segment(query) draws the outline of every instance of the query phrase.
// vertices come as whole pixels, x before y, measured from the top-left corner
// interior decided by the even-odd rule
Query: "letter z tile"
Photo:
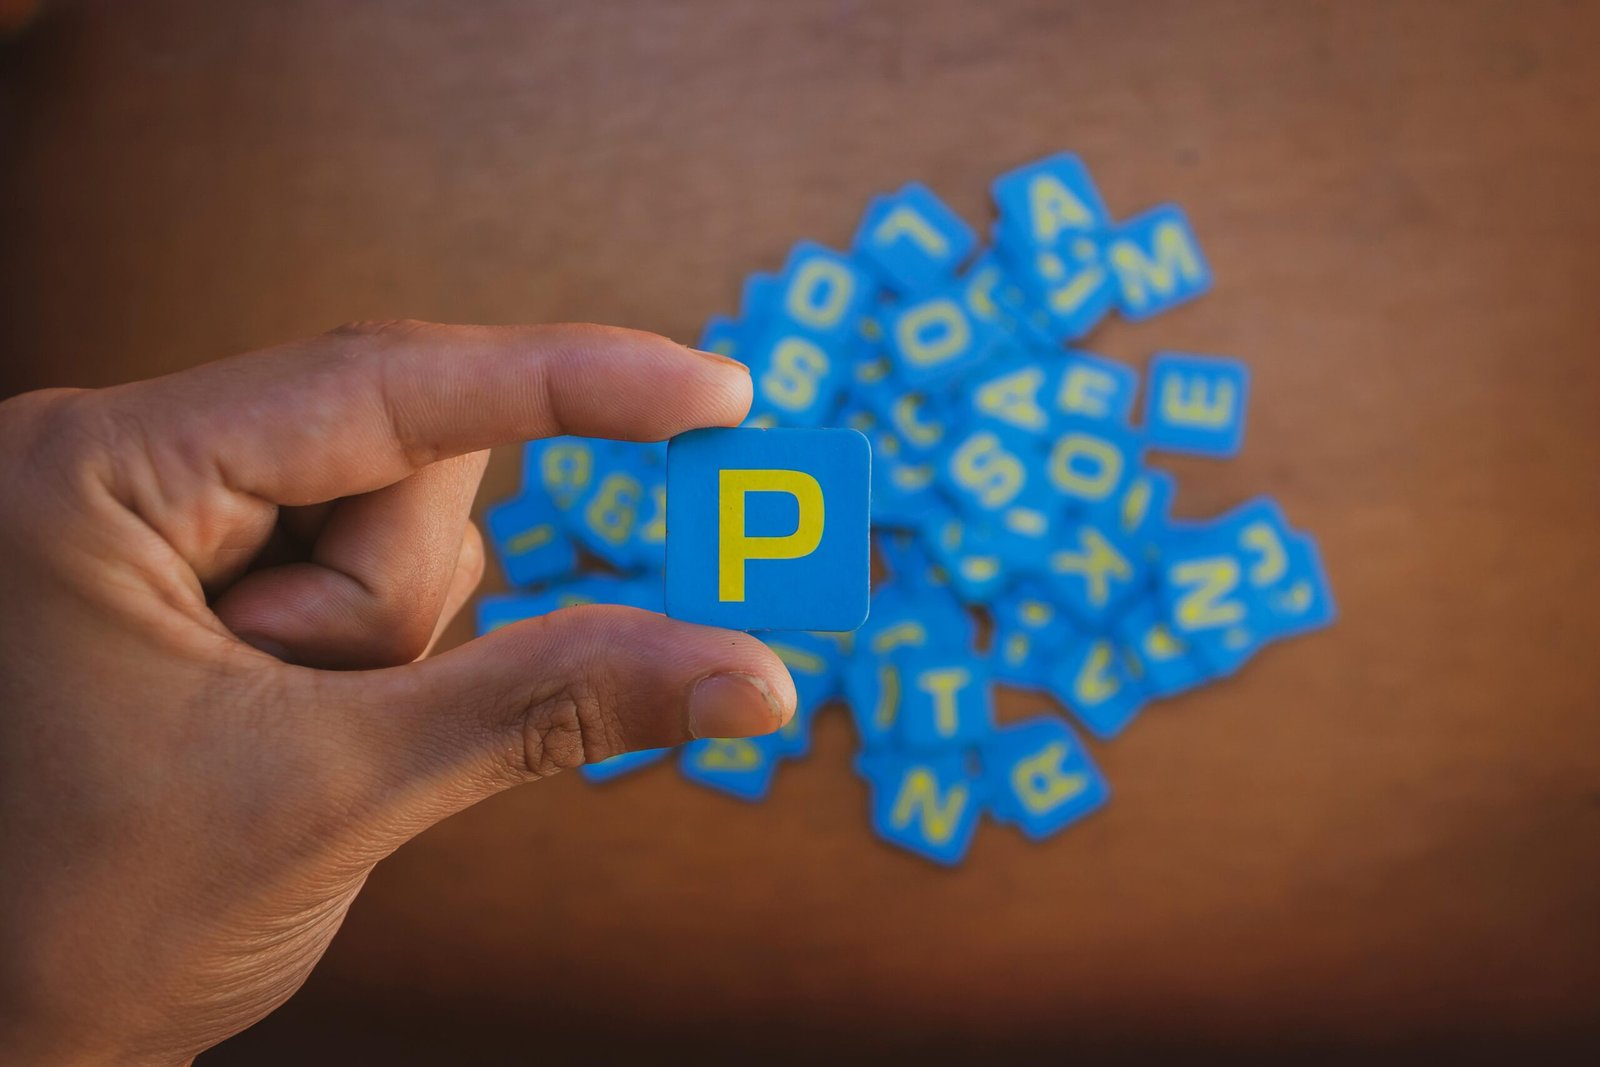
[[[685,620],[743,630],[851,631],[861,626],[868,612],[870,568],[870,448],[865,437],[851,429],[740,429],[700,429],[673,438],[668,451],[666,614]]]

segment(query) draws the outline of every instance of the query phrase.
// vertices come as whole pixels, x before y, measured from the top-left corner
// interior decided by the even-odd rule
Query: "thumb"
[[[632,750],[671,746],[699,737],[743,737],[771,733],[790,719],[797,703],[793,683],[783,663],[762,642],[746,634],[678,621],[646,611],[608,604],[569,608],[508,626],[441,655],[386,671],[325,676],[329,681],[362,687],[345,704],[353,721],[346,722],[372,766],[385,853],[440,819],[505,788]]]

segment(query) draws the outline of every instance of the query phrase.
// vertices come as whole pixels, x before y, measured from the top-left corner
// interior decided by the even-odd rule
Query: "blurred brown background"
[[[0,394],[51,384],[98,385],[163,372],[358,319],[400,316],[487,322],[588,319],[655,329],[684,340],[803,235],[843,245],[869,195],[916,177],[976,221],[987,220],[986,183],[1005,168],[1064,147],[1083,154],[1119,215],[1171,198],[1186,206],[1219,279],[1208,300],[1143,325],[1110,324],[1091,347],[1139,363],[1160,346],[1239,355],[1256,370],[1248,446],[1239,462],[1179,464],[1181,512],[1206,515],[1263,491],[1321,537],[1344,617],[1334,630],[1269,650],[1237,679],[1153,710],[1098,756],[1116,791],[1109,810],[1041,847],[989,825],[963,868],[947,873],[873,841],[842,715],[825,716],[813,758],[782,770],[771,802],[752,808],[682,783],[668,767],[593,789],[573,775],[502,796],[435,829],[379,867],[321,968],[291,1006],[202,1063],[613,1061],[633,1052],[815,1061],[911,1052],[960,1058],[1383,1056],[1577,1060],[1600,1051],[1600,136],[1600,5],[1583,3],[979,2],[163,3],[55,3],[0,47]],[[493,465],[485,500],[510,491],[517,463],[509,449]]]

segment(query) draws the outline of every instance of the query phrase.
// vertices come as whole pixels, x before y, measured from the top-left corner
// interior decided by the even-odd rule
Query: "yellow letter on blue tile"
[[[1211,286],[1211,273],[1183,211],[1175,205],[1162,205],[1118,226],[1106,241],[1104,255],[1119,286],[1119,302],[1124,317],[1134,321],[1145,319],[1205,293]]]
[[[1157,449],[1226,459],[1237,454],[1243,442],[1249,383],[1249,369],[1238,360],[1163,351],[1151,360],[1146,401],[1145,436],[1148,446]]]
[[[963,754],[954,753],[922,759],[909,759],[893,754],[868,754],[858,758],[857,768],[872,785],[871,820],[874,830],[887,841],[945,866],[958,863],[969,848],[983,804],[982,781]]]
[[[856,629],[866,618],[869,596],[870,449],[864,436],[849,429],[706,429],[683,434],[671,441],[668,456],[666,611],[675,618],[745,630],[847,631]]]
[[[1001,822],[1015,823],[1031,840],[1039,840],[1058,832],[1104,805],[1109,797],[1108,785],[1069,726],[1054,716],[1031,719],[1000,729],[985,741],[982,754],[992,816]]]
[[[512,586],[526,586],[565,576],[576,567],[576,553],[561,524],[560,511],[542,488],[536,486],[526,489],[522,495],[489,508],[486,516],[490,537],[507,578]]]
[[[919,183],[909,183],[895,193],[873,199],[854,238],[854,252],[874,265],[891,287],[903,295],[921,293],[952,280],[956,270],[976,245],[976,237],[971,228],[929,190]]]

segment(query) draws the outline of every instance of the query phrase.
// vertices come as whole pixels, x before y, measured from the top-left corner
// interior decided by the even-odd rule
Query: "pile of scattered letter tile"
[[[861,746],[855,766],[871,787],[870,823],[885,840],[942,864],[961,860],[984,813],[1036,840],[1058,832],[1105,803],[1109,788],[1069,720],[1101,741],[1116,737],[1149,704],[1234,673],[1267,643],[1330,624],[1335,610],[1314,539],[1291,527],[1275,501],[1259,497],[1205,523],[1170,518],[1174,479],[1146,463],[1148,452],[1230,458],[1242,447],[1250,376],[1238,360],[1162,350],[1151,360],[1140,411],[1136,370],[1076,347],[1112,312],[1141,321],[1207,291],[1211,273],[1182,210],[1169,204],[1114,222],[1081,161],[1063,153],[1001,175],[991,190],[998,212],[989,247],[926,187],[913,183],[869,203],[848,254],[801,241],[778,273],[749,276],[737,316],[712,318],[699,344],[750,366],[756,395],[747,426],[855,427],[872,443],[872,531],[881,578],[865,625],[853,634],[761,633],[792,670],[800,700],[793,722],[769,738],[691,741],[675,754],[689,780],[752,802],[766,797],[780,762],[807,754],[812,718],[832,700],[848,704]],[[661,610],[666,504],[665,446],[560,438],[527,444],[522,493],[489,511],[490,536],[514,593],[481,599],[479,631],[574,604],[605,602]],[[1049,694],[1066,711],[999,726],[992,715],[995,685]],[[604,781],[669,757],[659,750],[627,754],[583,769],[591,780]]]

